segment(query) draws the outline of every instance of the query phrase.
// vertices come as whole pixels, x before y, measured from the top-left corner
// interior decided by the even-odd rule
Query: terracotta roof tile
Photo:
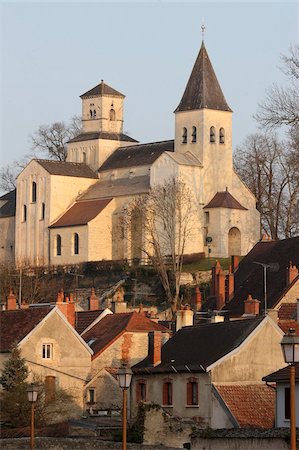
[[[258,385],[216,385],[215,387],[239,424],[241,428],[273,428],[275,416],[275,389],[266,385]]]
[[[297,315],[297,303],[283,303],[280,307],[278,313],[278,319],[281,320],[287,320],[296,319]]]
[[[222,192],[217,192],[210,202],[206,205],[203,207],[207,209],[213,208],[217,208],[219,207],[233,209],[247,210],[247,208],[243,207],[227,190]]]
[[[66,176],[88,178],[93,178],[97,179],[98,177],[97,175],[90,167],[83,163],[78,163],[62,161],[35,159],[35,161],[41,165],[46,171],[53,175],[57,175]]]
[[[85,201],[80,201],[75,203],[67,212],[48,228],[55,228],[72,226],[79,225],[85,225],[93,219],[109,204],[112,199],[105,199]]]
[[[91,311],[80,311],[76,312],[76,320],[75,325],[76,331],[80,334],[90,325],[96,320],[103,311],[104,310],[93,310]]]
[[[288,333],[288,332],[290,328],[294,328],[295,330],[295,334],[298,335],[299,335],[299,325],[296,320],[280,320],[278,323],[279,327],[283,330],[284,333]]]
[[[125,332],[143,332],[156,331],[169,332],[169,330],[145,317],[143,314],[133,312],[131,313],[124,313],[110,314],[104,317],[101,321],[97,323],[89,330],[85,333],[82,334],[83,339],[87,342],[94,352],[94,358],[98,352],[103,350],[122,334]]]
[[[42,321],[52,309],[51,307],[41,306],[43,307],[34,307],[27,309],[23,309],[7,311],[0,311],[0,327],[1,331],[0,348],[0,352],[7,352],[11,350],[12,346],[18,343]]]

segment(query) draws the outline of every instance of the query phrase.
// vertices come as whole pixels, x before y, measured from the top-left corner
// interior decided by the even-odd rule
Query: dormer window
[[[187,128],[185,127],[183,128],[182,137],[182,142],[183,144],[187,143]]]
[[[192,129],[192,143],[196,143],[197,139],[197,130],[195,126],[193,126]]]
[[[219,142],[220,144],[224,144],[225,142],[225,132],[224,128],[220,128],[219,133]]]
[[[110,110],[110,114],[109,115],[110,121],[115,121],[115,111],[112,107]]]
[[[211,143],[215,143],[216,135],[216,131],[214,126],[213,125],[210,129],[210,141]]]

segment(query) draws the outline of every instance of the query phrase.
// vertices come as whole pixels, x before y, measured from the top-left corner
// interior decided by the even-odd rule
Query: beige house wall
[[[0,218],[0,264],[13,264],[15,259],[15,217],[13,216],[11,217],[6,217]]]
[[[88,232],[88,228],[87,224],[82,226],[67,227],[55,228],[50,229],[50,261],[51,265],[76,264],[86,261],[88,261],[88,247],[89,243]],[[74,236],[76,232],[79,237],[79,253],[74,255]],[[57,255],[57,235],[61,235],[61,255]]]
[[[250,383],[255,382],[260,383],[263,377],[285,366],[285,364],[280,344],[283,333],[274,323],[270,318],[266,323],[263,323],[261,327],[251,334],[251,338],[239,349],[233,354],[229,355],[218,362],[216,366],[211,365],[212,382],[216,384],[219,383]]]
[[[290,288],[279,302],[275,307],[275,310],[279,310],[280,306],[284,303],[297,303],[297,301],[299,298],[299,280],[297,280],[297,282]]]

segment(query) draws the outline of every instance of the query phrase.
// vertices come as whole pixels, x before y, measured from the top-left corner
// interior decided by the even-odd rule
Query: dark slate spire
[[[195,63],[184,93],[179,105],[174,112],[196,110],[205,108],[209,109],[227,111],[231,111],[225,99],[211,63],[207,51],[203,41],[201,47],[201,48]]]

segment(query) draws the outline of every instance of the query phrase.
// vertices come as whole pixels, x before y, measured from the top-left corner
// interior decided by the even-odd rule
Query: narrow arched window
[[[33,181],[32,184],[32,202],[34,203],[36,202],[37,192],[37,187],[36,182]]]
[[[183,144],[187,143],[187,128],[185,127],[183,128],[182,137],[182,142]]]
[[[115,121],[115,111],[112,107],[110,110],[110,114],[109,115],[110,121]]]
[[[56,255],[59,256],[61,255],[61,236],[58,234],[56,237]]]
[[[224,128],[220,128],[219,133],[219,142],[220,144],[224,144],[225,142],[225,132]]]
[[[74,253],[75,255],[79,254],[79,237],[78,233],[74,233],[73,246],[74,244]]]
[[[195,126],[193,126],[192,129],[192,143],[196,143],[197,139],[197,130]]]
[[[93,116],[93,112],[90,108],[89,114],[90,112],[90,117],[92,120]]]
[[[25,205],[23,205],[23,222],[26,222],[27,218],[27,206]]]
[[[96,110],[94,108],[93,113],[93,118],[96,118]]]
[[[41,208],[41,220],[44,220],[45,216],[45,203],[42,203]]]
[[[82,156],[83,163],[86,163],[86,152],[84,152],[83,151]]]
[[[210,141],[211,143],[215,143],[215,138],[216,140],[215,135],[216,135],[215,128],[213,125],[210,129]]]

